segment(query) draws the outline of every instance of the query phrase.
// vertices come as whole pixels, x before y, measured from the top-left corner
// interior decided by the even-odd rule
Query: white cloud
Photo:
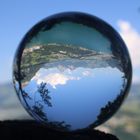
[[[120,29],[120,33],[122,36],[129,50],[130,55],[132,59],[133,66],[134,68],[139,67],[140,67],[140,33],[138,33],[136,29],[134,29],[130,23],[125,21],[122,21],[122,20],[118,22],[118,24]]]
[[[140,83],[140,77],[135,75],[133,77],[133,83]]]
[[[91,69],[81,68],[77,68],[73,70],[68,69],[68,68],[62,70],[64,71],[59,70],[59,68],[49,68],[51,69],[40,68],[32,79],[32,83],[31,81],[32,85],[34,82],[38,84],[42,83],[42,82],[46,83],[50,85],[55,89],[57,85],[63,85],[67,84],[68,81],[73,80],[80,80],[82,78],[89,76],[93,76],[93,70]],[[33,88],[34,90],[36,89],[34,88]],[[31,93],[31,88],[30,91]]]
[[[49,74],[47,76],[39,77],[38,82],[39,85],[41,82],[45,82],[49,84],[54,88],[56,88],[56,85],[64,85],[68,82],[66,81],[73,80],[78,80],[78,78],[77,77],[73,77],[69,76],[59,73],[53,73]]]
[[[88,70],[87,70],[82,73],[84,77],[85,76],[90,76],[91,74],[92,73]]]
[[[127,46],[131,57],[133,68],[133,70],[136,70],[140,71],[140,34],[130,23],[126,21],[121,20],[118,22],[119,30],[120,28],[120,33],[125,42]],[[140,75],[136,75],[134,72],[134,75],[133,82],[137,82],[140,81]]]
[[[80,80],[80,77],[78,77],[72,76],[67,73],[67,74],[62,73],[57,70],[54,71],[56,72],[49,73],[48,74],[48,69],[45,69],[41,68],[32,79],[33,80],[37,81],[37,84],[41,84],[39,83],[44,82],[49,84],[54,88],[56,88],[56,85],[64,85],[70,80]],[[50,68],[49,72],[52,70]],[[54,70],[53,68],[52,71]]]

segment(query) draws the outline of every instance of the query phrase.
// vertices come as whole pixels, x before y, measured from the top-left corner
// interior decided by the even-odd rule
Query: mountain
[[[72,69],[76,69],[77,67],[88,68],[104,68],[108,67],[117,68],[121,71],[124,72],[124,69],[122,69],[122,60],[118,60],[119,58],[118,56],[116,60],[116,58],[117,57],[112,54],[103,52],[97,52],[91,49],[84,48],[80,46],[73,46],[69,45],[55,44],[51,44],[39,46],[34,46],[30,48],[26,48],[24,49],[21,61],[21,75],[23,82],[25,82],[30,81],[30,80],[41,67],[49,68],[58,67],[62,66],[65,70],[67,68]],[[18,70],[17,71],[18,64],[15,63],[15,72],[13,73],[17,74]]]
[[[25,119],[29,118],[29,119],[31,118],[26,112],[21,105],[17,97],[14,89],[12,83],[4,83],[6,84],[1,84],[0,87],[0,120],[6,120],[21,119]]]

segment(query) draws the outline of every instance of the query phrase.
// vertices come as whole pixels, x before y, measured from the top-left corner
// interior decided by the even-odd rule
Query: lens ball
[[[24,37],[19,45],[14,59],[13,76],[14,87],[21,102],[24,107],[31,116],[49,128],[61,131],[77,131],[91,129],[103,123],[111,117],[120,107],[128,93],[132,77],[132,68],[129,54],[125,44],[119,34],[108,24],[102,20],[94,16],[85,13],[75,12],[66,12],[53,15],[44,19],[31,28]]]

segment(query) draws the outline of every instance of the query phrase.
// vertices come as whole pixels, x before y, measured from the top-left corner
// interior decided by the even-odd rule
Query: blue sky
[[[119,94],[122,88],[123,80],[122,78],[123,74],[119,69],[110,67],[92,68],[75,66],[75,69],[71,70],[70,68],[66,67],[62,70],[58,69],[58,65],[54,65],[54,67],[48,68],[41,68],[35,75],[31,80],[23,89],[28,95],[29,95],[30,99],[26,98],[25,99],[29,106],[32,107],[36,102],[40,102],[44,106],[43,110],[45,114],[47,114],[48,119],[52,121],[65,121],[66,123],[71,125],[71,129],[73,130],[86,127],[90,124],[97,120],[97,116],[100,114],[100,109],[106,105],[108,101],[113,101]],[[50,92],[49,94],[51,98],[50,101],[52,104],[51,108],[47,105],[43,103],[42,98],[38,92],[38,88],[42,82],[47,83],[46,87]],[[87,63],[92,63],[97,60],[93,60]],[[69,61],[70,65],[73,60]],[[21,98],[25,98],[21,94]],[[62,65],[65,62],[61,61]],[[105,66],[107,61],[104,61]]]
[[[121,0],[116,1],[110,0],[106,1],[96,0],[91,1],[91,0],[54,0],[32,0],[28,1],[26,0],[22,1],[16,0],[8,1],[10,0],[0,0],[0,57],[0,62],[1,66],[0,73],[0,83],[2,83],[11,80],[12,68],[12,63],[15,51],[20,41],[26,32],[36,23],[40,20],[46,17],[55,13],[66,11],[77,11],[86,12],[92,14],[101,18],[106,21],[119,31],[126,41],[126,43],[130,48],[132,54],[132,58],[134,62],[134,74],[136,81],[140,81],[140,56],[140,41],[139,43],[140,35],[140,13],[139,9],[140,5],[140,0],[129,0],[131,1],[125,0],[121,1]]]

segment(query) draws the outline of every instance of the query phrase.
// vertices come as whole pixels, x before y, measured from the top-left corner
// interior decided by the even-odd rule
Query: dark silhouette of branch
[[[49,127],[54,128],[57,130],[66,131],[70,129],[71,125],[65,123],[65,121],[60,122],[54,121],[56,122],[49,122],[48,125]]]
[[[47,122],[48,120],[46,115],[43,111],[43,105],[37,102],[36,103],[32,108],[33,108],[32,111],[37,115],[38,115],[39,118],[44,119],[42,120]]]
[[[27,98],[31,100],[32,98],[27,94],[29,93],[26,93],[23,89],[22,92],[23,97]]]
[[[123,95],[123,90],[121,89],[120,93],[115,100],[111,102],[109,101],[106,106],[101,108],[100,113],[97,117],[98,120],[93,124],[96,125],[100,124],[108,119],[108,117],[113,115],[115,112],[120,106],[125,97],[124,93]]]
[[[39,92],[45,104],[46,104],[50,107],[52,107],[51,101],[50,103],[51,97],[49,95],[50,92],[49,91],[46,87],[46,83],[44,83],[42,82],[38,88],[38,92]]]

